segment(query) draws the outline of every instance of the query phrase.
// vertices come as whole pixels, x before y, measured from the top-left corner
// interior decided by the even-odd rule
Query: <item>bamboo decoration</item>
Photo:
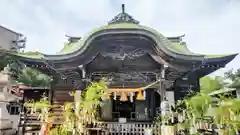
[[[136,98],[138,100],[145,100],[144,95],[143,97],[142,91],[139,91]]]
[[[126,95],[126,93],[122,92],[121,94],[120,101],[127,101],[128,99]]]

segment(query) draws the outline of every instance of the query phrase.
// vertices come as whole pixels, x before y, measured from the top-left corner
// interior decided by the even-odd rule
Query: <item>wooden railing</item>
[[[99,122],[98,126],[100,126],[106,130],[107,130],[109,135],[119,135],[119,134],[123,135],[132,134],[143,135],[145,134],[145,130],[150,129],[152,129],[152,133],[155,135],[159,135],[161,134],[160,129],[161,129],[160,125],[155,124],[151,123],[143,122],[129,122],[125,123],[111,122]]]

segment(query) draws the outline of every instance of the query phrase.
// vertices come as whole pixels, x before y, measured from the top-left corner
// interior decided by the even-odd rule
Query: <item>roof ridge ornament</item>
[[[125,4],[122,4],[122,12],[117,15],[110,21],[107,23],[109,24],[124,23],[128,23],[139,24],[139,21],[135,20],[132,16],[126,13],[125,12]]]

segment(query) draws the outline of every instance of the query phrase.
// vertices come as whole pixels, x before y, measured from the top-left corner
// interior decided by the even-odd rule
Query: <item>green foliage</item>
[[[4,58],[4,62],[3,64],[7,69],[7,74],[11,76],[13,78],[17,78],[17,76],[21,73],[22,69],[26,66],[24,64],[17,60],[13,57],[9,56],[5,56]]]
[[[43,95],[43,97],[39,100],[41,101],[35,101],[31,100],[24,103],[24,106],[28,108],[31,114],[35,114],[39,116],[38,117],[42,122],[47,121],[48,117],[50,113],[49,112],[50,107],[51,109],[51,105],[50,105],[47,97]]]
[[[203,93],[208,94],[212,92],[220,89],[224,87],[226,83],[224,82],[224,78],[219,76],[214,77],[216,78],[208,77],[204,77],[200,79],[200,87],[201,93]]]
[[[231,133],[234,132],[234,133],[240,129],[240,108],[239,103],[240,105],[240,99],[227,98],[222,96],[219,99],[218,103],[220,104],[218,108],[217,108],[214,116],[215,124],[220,125],[227,125],[227,129],[226,127],[225,132]]]
[[[69,134],[69,131],[73,132],[76,134],[86,133],[87,127],[91,124],[97,124],[95,123],[99,120],[98,113],[98,108],[102,105],[101,98],[105,96],[106,95],[107,83],[103,80],[102,80],[98,82],[91,82],[90,84],[82,94],[82,96],[73,103],[65,103],[64,108],[64,123],[61,125],[55,128],[50,131],[50,135],[56,135],[60,134],[67,135]]]
[[[184,116],[185,122],[180,124],[184,129],[188,129],[189,131],[192,127],[193,128],[197,129],[197,124],[202,123],[214,124],[218,126],[219,128],[221,127],[228,126],[226,127],[228,128],[224,129],[224,132],[235,134],[235,132],[239,130],[240,128],[240,108],[239,103],[240,105],[240,99],[236,99],[223,96],[221,96],[218,98],[214,98],[206,94],[202,93],[199,93],[191,97],[178,102],[178,104],[184,104],[186,108],[180,108],[182,109],[181,113],[177,113],[180,115]],[[217,105],[218,103],[218,107],[215,107],[214,111],[212,113],[210,118],[207,114],[209,110],[213,100],[213,98]]]
[[[59,125],[61,126],[58,126],[52,129],[51,130],[49,133],[49,135],[71,135],[71,134],[64,125]]]
[[[229,71],[225,73],[225,78],[229,80],[230,80],[230,82],[229,87],[236,88],[236,89],[240,89],[240,69],[238,69],[234,72],[233,70],[229,70]]]
[[[192,117],[192,116],[196,118],[200,118],[204,116],[206,113],[212,101],[211,97],[207,95],[202,93],[200,93],[196,94],[196,95],[184,100],[183,101],[186,106],[186,110],[188,113],[188,115]]]
[[[51,83],[51,81],[52,81],[50,77],[46,75],[35,69],[27,67],[23,68],[21,72],[16,79],[17,82],[34,87],[49,87]]]
[[[177,102],[177,106],[180,107],[178,110],[182,110],[177,113],[183,116],[184,116],[185,122],[179,125],[183,126],[185,130],[186,129],[190,130],[192,128],[197,128],[197,123],[206,123],[206,117],[211,116],[213,121],[209,121],[210,119],[208,118],[208,123],[213,122],[211,123],[220,126],[218,127],[223,127],[227,125],[227,128],[223,131],[228,133],[235,134],[236,131],[240,129],[240,99],[237,99],[231,98],[231,95],[226,96],[226,94],[227,93],[218,95],[218,98],[209,96],[208,94],[221,89],[226,88],[226,89],[230,87],[235,88],[239,88],[240,84],[239,82],[240,74],[240,70],[235,71],[237,72],[230,71],[226,73],[225,72],[225,77],[222,77],[218,76],[214,78],[210,77],[207,77],[201,78],[200,83],[200,93],[197,93],[183,100]],[[213,108],[211,107],[213,102],[214,101],[217,105],[217,106]],[[227,120],[226,118],[227,114],[230,116]],[[210,111],[211,115],[208,115]]]
[[[7,74],[11,76],[12,78],[13,79],[19,83],[22,83],[29,86],[36,87],[49,87],[52,80],[50,77],[45,74],[44,74],[37,70],[29,67],[27,67],[21,62],[17,60],[12,56],[5,56],[4,58],[4,62],[6,66]]]
[[[101,81],[99,82],[93,82],[88,86],[86,90],[83,94],[83,96],[80,100],[80,109],[79,114],[77,114],[80,118],[82,120],[83,124],[89,124],[97,122],[98,118],[97,108],[98,109],[101,105],[102,107],[101,97],[103,97],[107,94],[106,92],[107,88],[107,84],[105,81]]]

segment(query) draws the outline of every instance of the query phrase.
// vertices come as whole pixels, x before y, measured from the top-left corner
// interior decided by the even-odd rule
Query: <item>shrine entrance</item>
[[[113,100],[113,108],[112,106],[113,112],[113,118],[115,119],[120,118],[122,118],[131,119],[136,117],[132,114],[135,112],[135,108],[134,101],[132,102],[128,100],[127,101],[123,101],[119,100],[120,98],[120,96],[117,96],[117,100]]]

